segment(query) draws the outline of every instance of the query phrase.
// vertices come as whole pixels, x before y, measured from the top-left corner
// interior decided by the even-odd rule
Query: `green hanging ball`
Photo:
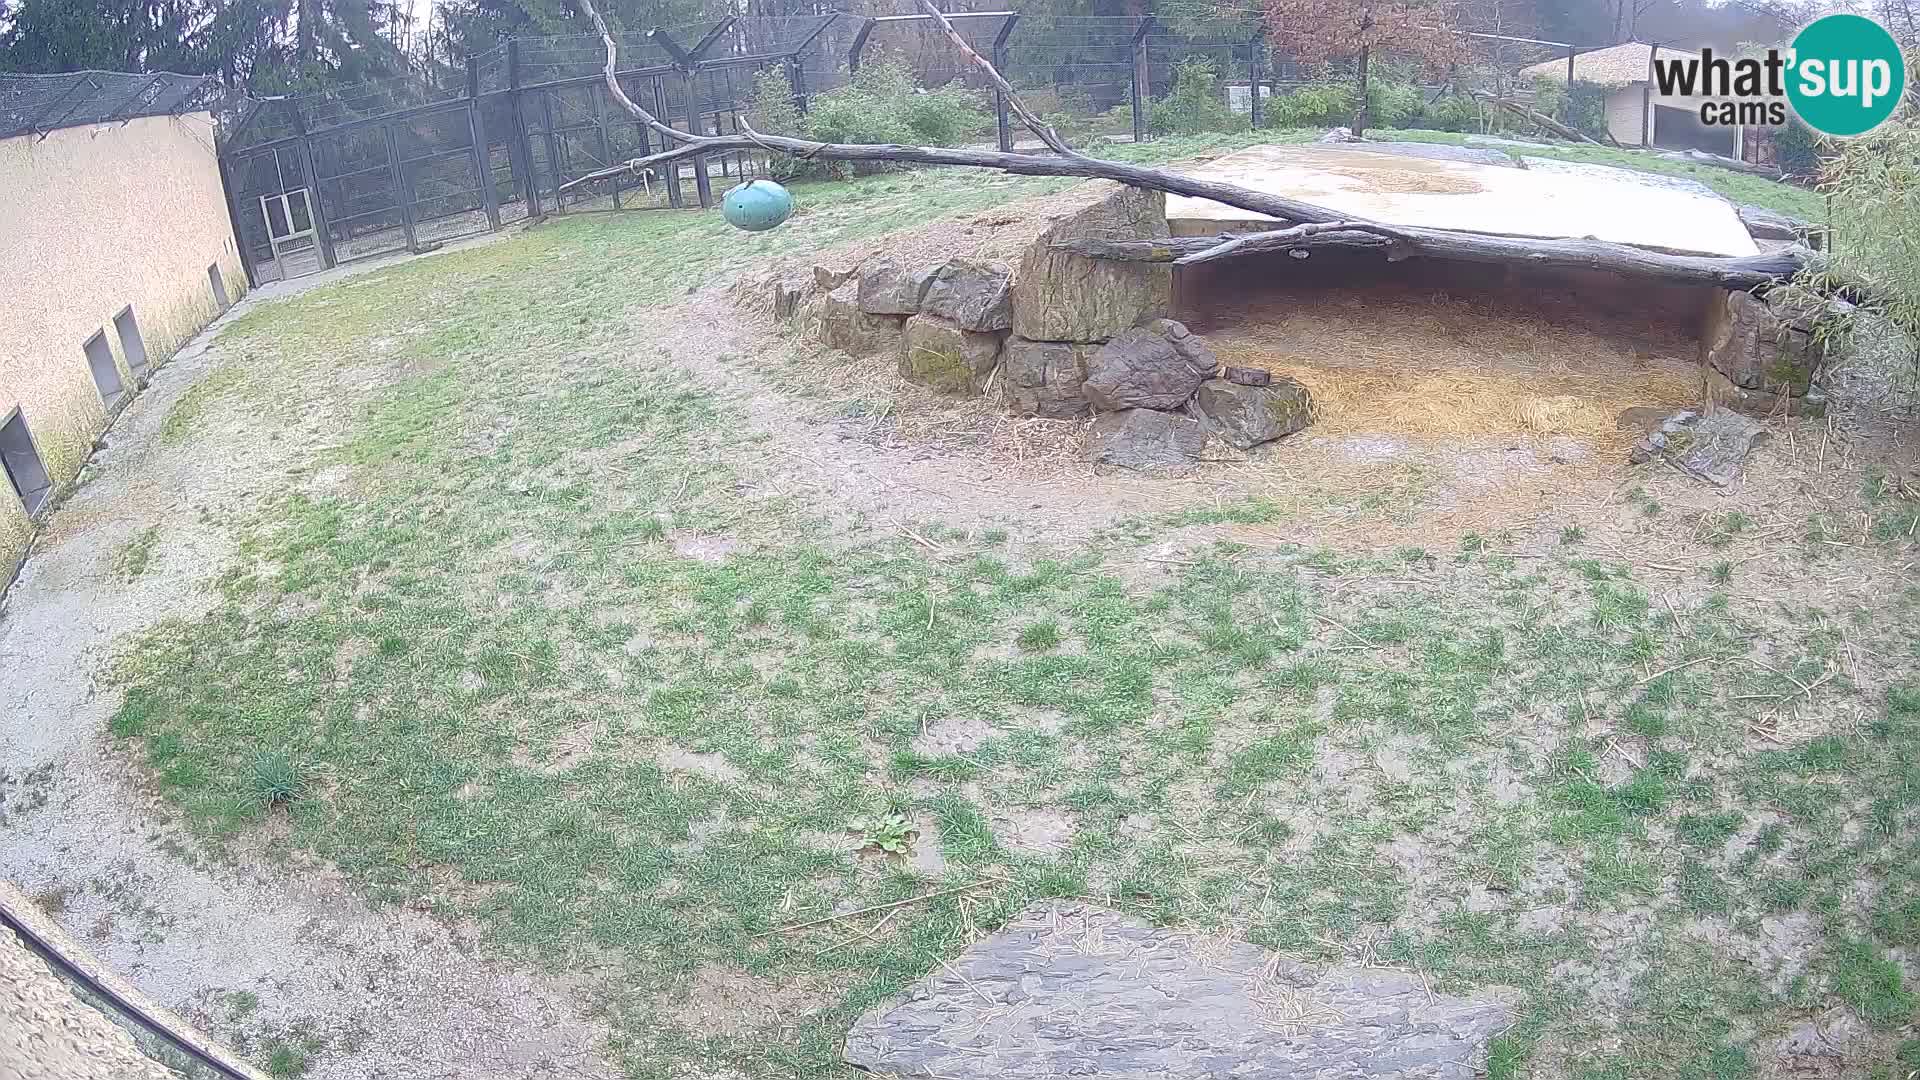
[[[740,184],[727,191],[723,200],[723,215],[728,223],[740,229],[751,232],[760,232],[772,229],[786,220],[793,212],[793,198],[784,186],[770,180],[755,179]]]

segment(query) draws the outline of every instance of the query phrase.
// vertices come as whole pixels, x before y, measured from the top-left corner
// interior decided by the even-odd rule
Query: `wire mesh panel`
[[[1074,16],[1037,17],[1023,14],[1005,48],[1005,73],[1029,106],[1043,115],[1059,115],[1087,119],[1128,104],[1132,68],[1132,38],[1140,20],[1134,17]]]
[[[316,165],[316,185],[336,258],[339,262],[406,249],[405,220],[395,167],[385,124],[362,124],[312,136],[311,145]]]
[[[984,87],[990,85],[983,72],[964,57],[940,27],[931,20],[917,15],[876,18],[870,25],[859,59],[861,65],[892,60],[905,62],[921,86],[936,87],[957,81],[966,85]],[[1004,9],[998,12],[958,13],[949,16],[952,25],[970,47],[983,56],[990,55],[999,32],[1009,16]]]
[[[464,77],[440,83],[415,75],[407,75],[322,90],[290,98],[308,132],[318,131],[360,120],[373,119],[426,105],[457,100],[465,95]]]
[[[225,178],[232,201],[236,235],[256,284],[291,276],[288,267],[282,265],[274,239],[287,237],[297,230],[286,194],[309,191],[313,187],[300,146],[284,143],[277,146],[243,152],[229,157],[224,162]],[[309,220],[299,223],[301,232],[311,228],[311,196],[297,196],[292,204],[304,208]]]
[[[203,111],[222,113],[229,107],[230,93],[212,78],[164,73],[137,74],[115,72],[83,71],[57,74],[0,74],[0,139],[26,134],[43,134],[66,127],[121,121],[148,116],[171,115]]]
[[[416,247],[483,232],[492,226],[486,213],[485,182],[477,171],[471,115],[465,102],[448,107],[420,111],[388,124],[398,162],[399,181],[403,198],[410,207]]]

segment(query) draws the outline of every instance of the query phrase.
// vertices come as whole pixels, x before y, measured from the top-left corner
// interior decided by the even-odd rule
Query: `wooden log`
[[[1415,257],[1444,258],[1528,268],[1600,270],[1640,279],[1743,290],[1772,284],[1793,276],[1804,266],[1804,253],[1791,249],[1755,256],[1727,258],[1663,253],[1594,240],[1528,238],[1346,221],[1331,228],[1306,230],[1296,228],[1246,234],[1144,241],[1079,240],[1058,246],[1094,258],[1167,263],[1184,266],[1219,258],[1267,252],[1331,248],[1376,250],[1395,261]]]
[[[1776,167],[1752,163],[1739,159],[1692,149],[1682,151],[1665,151],[1658,154],[1660,158],[1681,162],[1706,165],[1757,176],[1776,181],[1783,180],[1784,172]]]

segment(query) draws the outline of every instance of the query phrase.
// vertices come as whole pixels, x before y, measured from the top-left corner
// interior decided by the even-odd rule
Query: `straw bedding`
[[[1637,406],[1684,407],[1700,397],[1693,342],[1653,319],[1616,318],[1612,325],[1571,308],[1577,300],[1553,295],[1495,302],[1382,286],[1363,289],[1269,291],[1216,313],[1206,338],[1225,362],[1291,376],[1307,386],[1315,400],[1317,433],[1377,432],[1432,436],[1486,435],[1504,433],[1575,436],[1611,442],[1621,438],[1616,422],[1622,410]]]

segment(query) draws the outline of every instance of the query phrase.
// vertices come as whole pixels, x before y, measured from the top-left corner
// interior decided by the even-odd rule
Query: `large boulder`
[[[1087,369],[1087,360],[1094,346],[1062,342],[1034,341],[1015,335],[1007,340],[1002,357],[1002,382],[1006,404],[1015,414],[1060,419],[1076,418],[1086,415],[1090,408],[1083,390]]]
[[[1190,332],[1184,324],[1168,319],[1154,319],[1124,332],[1102,346],[1089,358],[1085,395],[1096,412],[1138,408],[1170,410],[1182,407],[1205,380],[1213,376],[1220,363],[1205,341]]]
[[[891,261],[882,261],[864,267],[859,276],[858,295],[860,310],[872,314],[912,315],[920,313],[923,299],[933,279],[935,268],[912,270]]]
[[[775,277],[770,284],[770,296],[773,316],[776,322],[788,322],[801,315],[806,304],[816,293],[816,287],[811,276],[786,274]]]
[[[867,356],[886,352],[898,347],[901,340],[904,318],[900,316],[867,314],[859,309],[857,285],[849,280],[822,298],[818,321],[818,336],[822,343],[855,356]]]
[[[1816,248],[1821,237],[1807,221],[1771,209],[1747,204],[1736,204],[1736,212],[1749,233],[1754,239],[1808,244]]]
[[[1093,425],[1090,438],[1094,463],[1141,469],[1180,468],[1196,464],[1203,450],[1206,438],[1205,428],[1200,422],[1183,415],[1142,408],[1099,414]]]
[[[941,392],[956,394],[979,394],[999,358],[1002,334],[966,331],[951,319],[921,313],[906,320],[899,369],[903,379]]]
[[[858,261],[843,257],[830,263],[817,263],[812,266],[812,274],[817,288],[823,292],[832,292],[855,277],[858,271]]]
[[[1709,310],[1707,328],[1702,340],[1702,359],[1712,385],[1719,382],[1710,376],[1715,372],[1729,384],[1719,399],[1734,407],[1750,411],[1767,411],[1785,398],[1805,398],[1816,393],[1816,381],[1828,358],[1827,346],[1816,333],[1816,323],[1826,309],[1827,301],[1795,295],[1793,290],[1783,288],[1771,290],[1763,299],[1743,290],[1719,293]]]
[[[1629,461],[1639,465],[1660,456],[1680,471],[1716,486],[1725,487],[1737,479],[1752,448],[1767,439],[1767,432],[1759,423],[1736,412],[1720,409],[1708,415],[1686,409],[1675,413],[1637,443],[1629,453]]]
[[[1319,1080],[1466,1080],[1486,1074],[1489,1042],[1514,1024],[1513,994],[1460,996],[1435,990],[1421,971],[1355,966],[1309,968],[1248,942],[1179,928],[1157,927],[1105,908],[1070,900],[1033,904],[905,991],[859,1017],[844,1040],[843,1060],[874,1075],[911,1080],[1045,1080],[1076,1076],[1170,1080],[1315,1078]]]
[[[1211,432],[1237,448],[1247,449],[1303,429],[1312,421],[1312,399],[1306,387],[1292,378],[1281,377],[1264,386],[1248,386],[1222,379],[1211,379],[1202,384],[1195,395],[1194,403]]]
[[[962,329],[975,332],[1005,331],[1011,327],[1010,271],[1004,264],[955,258],[936,271],[921,303],[921,312],[950,320]]]
[[[1114,194],[1054,225],[1028,248],[1020,263],[1012,290],[1013,328],[1019,336],[1038,341],[1099,342],[1118,336],[1142,319],[1165,314],[1171,305],[1172,269],[1168,265],[1097,259],[1060,250],[1054,245],[1079,240],[1151,240],[1169,237],[1164,193],[1120,186]]]

